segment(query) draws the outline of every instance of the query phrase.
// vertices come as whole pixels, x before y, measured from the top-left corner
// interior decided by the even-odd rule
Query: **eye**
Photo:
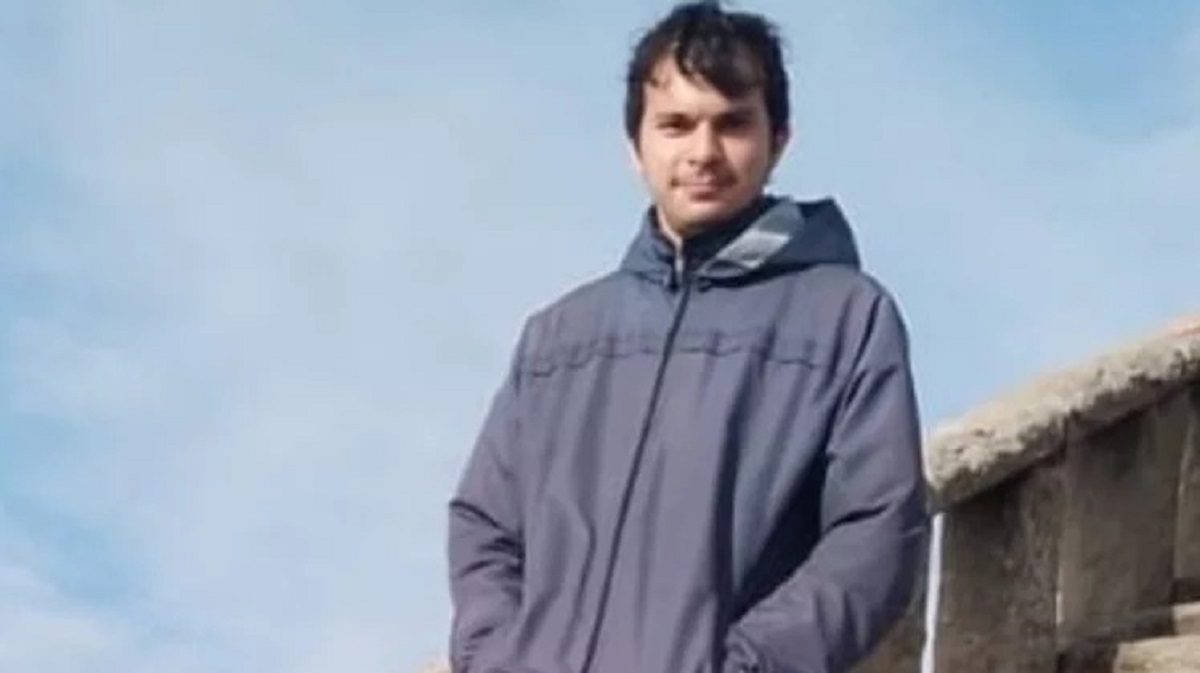
[[[674,134],[686,132],[691,125],[686,118],[676,115],[671,115],[659,118],[656,127],[661,130],[670,134]]]
[[[744,113],[739,113],[723,117],[720,122],[719,127],[724,131],[737,133],[746,131],[752,128],[754,120],[751,114]]]

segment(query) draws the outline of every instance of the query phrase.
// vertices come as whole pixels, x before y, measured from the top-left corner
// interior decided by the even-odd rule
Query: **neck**
[[[657,228],[661,234],[673,248],[677,251],[682,249],[684,241],[688,234],[683,233],[675,226],[670,223],[661,209],[655,208],[655,215]]]

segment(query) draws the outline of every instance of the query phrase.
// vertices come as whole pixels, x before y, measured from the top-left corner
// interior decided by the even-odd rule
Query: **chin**
[[[736,214],[741,207],[739,204],[723,202],[710,202],[701,204],[690,204],[680,209],[679,218],[680,224],[689,229],[700,229],[710,225],[718,223]]]

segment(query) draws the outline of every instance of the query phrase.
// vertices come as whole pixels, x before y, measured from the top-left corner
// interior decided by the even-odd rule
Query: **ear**
[[[644,175],[644,167],[642,162],[640,150],[635,139],[627,139],[626,146],[629,160],[634,171],[640,175]]]

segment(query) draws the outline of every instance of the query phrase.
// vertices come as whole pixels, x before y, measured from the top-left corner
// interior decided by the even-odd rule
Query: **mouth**
[[[725,190],[729,185],[728,181],[722,181],[715,180],[711,181],[682,181],[677,183],[677,187],[690,196],[694,198],[702,198],[714,196]]]

